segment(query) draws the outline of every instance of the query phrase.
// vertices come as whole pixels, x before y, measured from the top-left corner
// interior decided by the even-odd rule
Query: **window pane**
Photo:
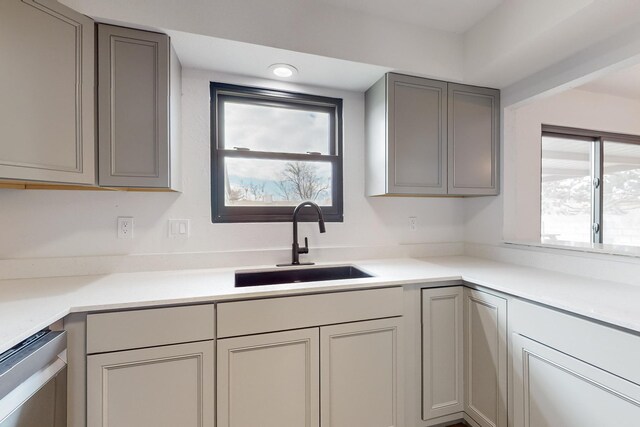
[[[302,201],[309,200],[316,202],[321,206],[332,206],[332,166],[330,162],[308,162],[237,158],[225,158],[225,206],[295,206]]]
[[[631,144],[608,142],[604,142],[604,182],[603,191],[604,195],[603,208],[603,243],[608,244],[640,246],[640,146]]]
[[[236,147],[248,148],[253,151],[297,153],[314,152],[324,154],[330,154],[331,135],[330,128],[330,116],[329,112],[305,110],[303,106],[299,109],[242,102],[224,101],[224,148],[232,149]]]
[[[592,170],[591,172],[593,142],[584,140],[542,136],[541,233],[542,240],[546,242],[565,241],[591,243],[592,208]]]

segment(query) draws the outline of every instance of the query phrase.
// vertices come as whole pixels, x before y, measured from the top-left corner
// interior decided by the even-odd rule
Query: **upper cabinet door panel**
[[[499,140],[499,101],[500,95],[498,90],[454,84],[449,84],[448,95],[449,100],[448,141],[449,158],[448,163],[448,184],[449,194],[460,195],[487,195],[498,194],[498,176],[499,158],[498,154]]]
[[[98,25],[99,74],[99,185],[104,186],[147,187],[169,187],[169,40],[167,35],[106,25]]]
[[[2,134],[0,141],[0,179],[47,181],[84,184],[95,184],[94,136],[95,92],[94,65],[94,24],[92,20],[54,1],[42,0],[3,0],[0,4],[0,88],[0,127]]]
[[[446,194],[446,129],[447,83],[395,74],[388,74],[388,151],[389,173],[388,192],[400,194]]]

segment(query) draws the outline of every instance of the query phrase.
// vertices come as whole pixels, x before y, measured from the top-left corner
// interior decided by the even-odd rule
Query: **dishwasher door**
[[[48,332],[46,335],[20,349],[8,359],[0,363],[0,427],[66,427],[66,401],[67,390],[66,362],[59,356],[66,349],[66,336],[64,332]]]

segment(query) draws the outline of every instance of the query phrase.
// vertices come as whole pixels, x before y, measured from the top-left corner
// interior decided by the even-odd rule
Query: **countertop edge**
[[[549,297],[541,294],[541,290],[528,292],[525,287],[510,287],[500,283],[499,276],[495,271],[522,268],[511,264],[501,263],[470,257],[444,257],[442,258],[382,260],[372,260],[365,262],[353,262],[354,265],[362,265],[364,269],[389,268],[393,270],[417,268],[419,272],[412,275],[389,278],[382,274],[375,278],[346,280],[321,283],[317,282],[295,288],[279,285],[262,287],[258,290],[237,292],[236,288],[227,289],[209,294],[179,297],[155,298],[136,295],[138,299],[127,301],[125,297],[119,302],[95,304],[87,297],[87,304],[77,303],[70,301],[68,306],[61,305],[56,311],[30,323],[33,317],[25,316],[15,327],[15,333],[9,333],[0,344],[0,352],[10,348],[38,331],[47,327],[72,313],[77,313],[119,310],[126,310],[164,306],[215,303],[236,300],[254,299],[381,288],[387,287],[425,285],[447,282],[449,286],[458,281],[462,286],[466,282],[486,289],[582,317],[640,336],[640,320],[636,320],[635,311],[628,315],[632,320],[626,320],[624,315],[613,316],[614,311],[609,307],[609,314],[606,306],[600,311],[592,305],[588,309],[580,307],[580,303],[561,297],[562,293]],[[579,277],[531,268],[525,270],[543,277],[549,276],[558,281],[568,280],[578,281]],[[230,269],[210,271],[211,276],[229,274]],[[110,285],[106,283],[90,284],[102,292]],[[463,271],[472,268],[486,269],[480,275]],[[431,275],[422,271],[430,268],[437,270]],[[135,281],[137,276],[126,274],[129,280]],[[208,270],[190,273],[206,275]],[[159,272],[150,272],[146,274],[162,274]],[[507,273],[514,275],[520,270]],[[168,281],[173,279],[164,277]]]

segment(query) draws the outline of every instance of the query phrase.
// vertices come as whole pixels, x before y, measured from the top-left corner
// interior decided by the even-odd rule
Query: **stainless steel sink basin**
[[[243,287],[294,283],[363,278],[371,277],[373,276],[353,266],[347,265],[342,266],[296,268],[272,270],[260,271],[235,271],[235,287]]]

